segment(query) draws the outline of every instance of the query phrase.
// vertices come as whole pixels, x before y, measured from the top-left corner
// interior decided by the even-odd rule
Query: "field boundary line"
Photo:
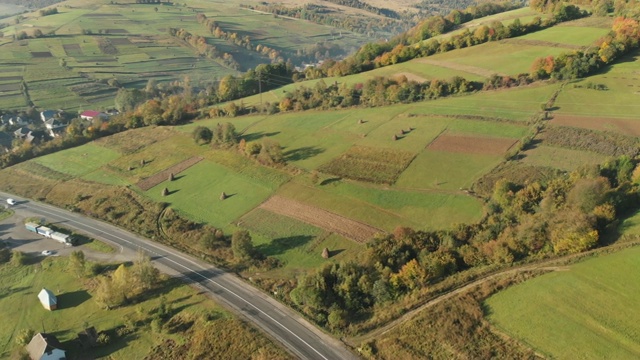
[[[372,239],[376,234],[387,233],[384,231],[359,221],[351,219],[324,209],[278,195],[274,195],[258,207],[268,211],[295,219],[317,227],[326,231],[339,234],[358,243],[365,243]]]
[[[176,175],[184,171],[198,163],[205,158],[200,156],[195,156],[174,165],[151,176],[143,179],[137,182],[136,184],[141,190],[146,191],[163,182],[167,179],[172,172],[175,176]]]

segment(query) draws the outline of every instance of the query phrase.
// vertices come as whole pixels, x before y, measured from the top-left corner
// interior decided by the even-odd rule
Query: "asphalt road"
[[[278,341],[292,353],[302,359],[320,359],[324,360],[347,359],[359,359],[342,342],[326,334],[302,318],[298,314],[237,277],[171,248],[153,242],[109,224],[45,204],[20,198],[12,195],[0,192],[2,205],[6,205],[6,198],[12,198],[19,202],[11,208],[21,217],[44,217],[50,223],[58,222],[66,227],[75,229],[94,238],[106,241],[124,249],[145,251],[162,270],[181,277],[188,281],[195,283],[204,290],[210,292],[215,299],[257,326]]]

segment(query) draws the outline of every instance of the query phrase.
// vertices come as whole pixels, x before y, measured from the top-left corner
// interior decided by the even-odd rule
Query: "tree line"
[[[194,34],[193,34],[182,28],[176,28],[168,27],[168,34],[185,42],[195,49],[199,54],[215,61],[226,67],[236,70],[240,70],[240,64],[235,60],[231,54],[224,52],[222,52],[212,45],[207,43],[206,37]]]
[[[316,4],[306,4],[300,7],[289,7],[279,4],[273,4],[261,3],[257,5],[239,5],[248,9],[271,13],[277,16],[285,16],[308,21],[366,35],[373,38],[381,38],[395,35],[407,30],[410,25],[405,22],[392,18],[378,18],[350,15],[346,16],[332,11],[328,7]]]
[[[614,21],[611,32],[607,35],[596,41],[595,46],[590,47],[585,51],[580,50],[564,53],[556,57],[550,56],[536,59],[532,65],[531,72],[532,76],[536,78],[572,79],[584,77],[613,62],[625,55],[638,48],[640,39],[640,25],[637,19],[625,17],[617,17]]]
[[[551,27],[561,22],[572,20],[588,16],[588,12],[581,10],[575,5],[561,4],[551,17],[544,19],[536,16],[530,23],[522,24],[518,18],[506,27],[499,21],[495,21],[488,26],[484,24],[471,32],[468,28],[458,34],[439,40],[430,38],[451,31],[454,27],[486,13],[494,11],[499,12],[506,11],[509,5],[502,5],[487,3],[485,11],[477,11],[473,13],[466,11],[454,11],[445,17],[435,16],[428,18],[416,27],[392,41],[384,43],[368,43],[361,47],[355,54],[344,60],[336,62],[332,61],[323,63],[319,70],[310,71],[310,76],[341,76],[358,73],[419,58],[485,43],[524,35]]]
[[[214,35],[216,38],[223,39],[233,44],[251,51],[254,51],[264,56],[266,56],[273,62],[283,62],[284,59],[280,51],[261,44],[254,45],[248,35],[242,36],[235,32],[228,31],[224,31],[217,22],[212,19],[209,19],[204,13],[198,13],[196,16],[197,21],[204,26],[208,30],[210,34]]]

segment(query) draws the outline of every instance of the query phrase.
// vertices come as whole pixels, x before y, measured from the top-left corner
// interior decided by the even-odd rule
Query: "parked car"
[[[15,205],[16,203],[16,201],[14,199],[10,198],[9,198],[6,200],[7,204],[11,205]]]
[[[41,252],[42,255],[47,256],[51,255],[52,253],[53,252],[49,250],[45,250]]]

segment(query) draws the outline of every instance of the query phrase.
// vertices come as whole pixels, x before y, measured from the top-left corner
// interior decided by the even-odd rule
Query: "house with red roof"
[[[99,118],[104,120],[108,118],[108,115],[104,113],[97,111],[92,110],[88,110],[83,112],[80,114],[81,119],[88,121],[93,121],[94,118]]]

